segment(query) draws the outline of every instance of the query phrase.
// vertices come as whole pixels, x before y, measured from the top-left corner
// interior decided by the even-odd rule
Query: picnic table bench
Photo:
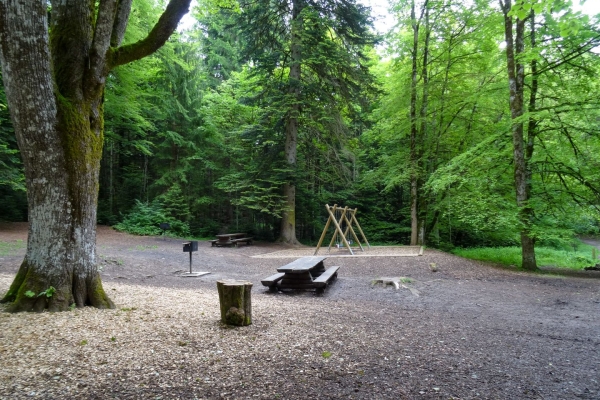
[[[300,258],[284,266],[277,268],[278,273],[261,280],[262,285],[269,287],[269,291],[276,291],[279,289],[315,289],[317,293],[322,293],[329,284],[337,278],[337,272],[340,266],[333,266],[325,269],[323,262],[327,257],[313,256]]]
[[[252,244],[253,239],[252,237],[248,237],[246,233],[232,233],[230,234],[222,234],[216,235],[217,239],[211,240],[211,246],[215,246],[219,247],[224,246],[229,246],[233,245],[237,247],[239,243],[243,243],[244,242],[248,245]]]

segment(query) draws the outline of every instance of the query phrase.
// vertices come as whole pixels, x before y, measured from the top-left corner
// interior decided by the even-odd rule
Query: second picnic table
[[[216,247],[233,245],[237,246],[240,242],[244,242],[248,245],[252,244],[252,237],[247,237],[247,233],[230,233],[228,234],[222,234],[216,235],[216,239],[211,241],[212,246],[218,246]]]
[[[277,268],[278,273],[262,280],[261,282],[264,286],[268,286],[271,291],[275,291],[278,289],[316,289],[317,293],[322,293],[329,283],[337,277],[338,266],[336,266],[325,269],[323,261],[328,257],[312,256],[302,257],[284,266]]]

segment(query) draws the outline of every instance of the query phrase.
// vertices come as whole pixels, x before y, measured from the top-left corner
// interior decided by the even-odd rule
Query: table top
[[[229,234],[220,234],[215,236],[218,238],[226,238],[243,237],[247,235],[244,233],[231,233]]]
[[[305,272],[309,271],[324,261],[328,257],[320,256],[308,256],[306,257],[302,257],[288,264],[278,268],[277,269],[278,272],[287,272],[292,273]]]

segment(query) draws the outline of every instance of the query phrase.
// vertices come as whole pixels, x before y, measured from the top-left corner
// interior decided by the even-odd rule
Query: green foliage
[[[190,214],[188,205],[186,200],[179,185],[176,184],[171,186],[167,192],[157,198],[161,203],[163,211],[168,217],[176,219],[185,223],[189,218]]]
[[[16,191],[25,191],[25,182],[18,150],[17,150],[13,127],[10,118],[7,101],[3,85],[0,84],[0,187],[7,186]],[[0,73],[0,83],[2,78]]]
[[[48,298],[52,297],[56,291],[56,290],[54,287],[50,286],[49,288],[44,291],[40,292],[37,297],[44,296]]]
[[[0,220],[17,221],[25,221],[27,217],[27,205],[25,190],[25,179],[19,153],[17,146],[13,127],[11,122],[6,98],[0,75]]]
[[[586,267],[596,265],[596,261],[592,260],[592,247],[577,242],[577,245],[569,250],[563,250],[554,248],[537,246],[536,251],[536,259],[539,266],[543,266],[574,269],[582,269]],[[522,256],[520,247],[498,247],[492,248],[481,248],[455,249],[453,253],[462,257],[477,260],[497,263],[509,266],[515,266],[520,267]]]
[[[38,294],[37,293],[37,297],[41,297],[44,296],[47,298],[51,298],[57,290],[52,286],[49,287],[49,288],[43,291]],[[26,297],[27,297],[31,298],[36,297],[36,295],[33,291],[29,290],[24,293]]]
[[[371,243],[391,244],[408,243],[410,236],[410,180],[417,176],[419,220],[425,222],[426,244],[446,249],[462,246],[517,246],[521,227],[515,201],[505,56],[497,47],[503,40],[503,14],[488,2],[460,3],[444,0],[429,2],[430,21],[420,20],[417,51],[416,147],[411,160],[411,78],[413,54],[410,2],[393,2],[399,26],[389,34],[385,59],[379,62],[372,45],[376,39],[368,33],[368,15],[360,5],[326,0],[303,4],[302,63],[300,82],[290,81],[291,3],[264,0],[236,3],[206,0],[194,12],[199,23],[188,31],[170,39],[157,55],[117,68],[107,79],[106,105],[106,140],[102,162],[98,222],[114,224],[123,219],[118,228],[141,234],[160,234],[158,223],[170,222],[177,235],[211,236],[222,231],[243,230],[268,241],[277,237],[284,205],[281,186],[290,181],[296,186],[296,236],[306,243],[316,243],[327,219],[324,204],[340,204],[358,208],[361,225]],[[590,50],[598,47],[597,24],[568,10],[567,1],[517,1],[513,12],[522,17],[535,10],[539,41],[534,49],[527,39],[521,60],[529,72],[531,61],[536,60],[540,74],[537,109],[527,110],[518,121],[535,122],[531,138],[535,150],[529,159],[531,171],[531,233],[539,245],[557,248],[567,245],[575,234],[591,234],[599,232],[600,189],[596,175],[600,168],[599,89],[600,61]],[[131,43],[145,36],[160,13],[154,2],[135,3],[126,41]],[[0,183],[0,219],[26,219],[24,192]],[[296,166],[291,169],[284,158],[285,122],[296,105],[300,107]],[[7,159],[18,155],[0,99],[0,161],[16,171]],[[532,74],[526,73],[526,92],[532,87]],[[378,90],[374,90],[372,73],[377,76]],[[428,59],[423,57],[428,34]],[[289,95],[297,86],[300,96]]]
[[[114,226],[115,229],[137,235],[160,235],[162,232],[158,226],[162,223],[169,223],[171,227],[169,233],[179,237],[185,237],[190,235],[189,229],[189,225],[185,222],[180,221],[166,215],[160,202],[156,200],[150,203],[146,203],[136,200],[136,204],[128,214],[124,217],[123,221]]]

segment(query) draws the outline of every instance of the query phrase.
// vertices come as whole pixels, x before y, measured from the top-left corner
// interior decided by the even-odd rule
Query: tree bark
[[[529,166],[525,151],[524,132],[524,124],[520,119],[524,111],[524,65],[519,61],[519,57],[524,51],[525,21],[516,17],[516,28],[513,23],[513,17],[509,15],[512,7],[511,0],[500,0],[500,4],[504,17],[504,21],[507,61],[507,69],[510,95],[509,104],[511,113],[512,123],[514,178],[517,205],[519,209],[519,219],[521,226],[522,268],[528,270],[538,270],[535,255],[535,240],[531,233],[533,210],[529,204],[530,196]]]
[[[304,5],[303,0],[293,0],[293,5],[291,27],[291,62],[290,66],[288,95],[290,96],[292,103],[289,110],[286,122],[286,139],[284,148],[286,161],[292,171],[296,171],[297,163],[298,121],[300,113],[300,100],[302,44],[301,33],[303,29],[303,22],[301,13]],[[286,202],[281,221],[280,241],[290,244],[299,244],[296,235],[295,206],[295,186],[294,182],[288,182],[284,185],[283,194]]]
[[[419,19],[416,18],[415,1],[411,1],[411,16],[413,33],[412,64],[411,87],[410,112],[410,153],[409,157],[410,165],[410,191],[411,213],[411,234],[410,245],[417,245],[419,236],[419,200],[418,196],[419,192],[418,187],[419,174],[418,139],[419,134],[418,129],[417,104],[418,66],[418,51],[420,22],[422,18],[424,9],[422,9]],[[428,7],[425,3],[424,8]]]
[[[221,316],[221,320],[225,325],[246,326],[252,324],[251,309],[251,291],[253,284],[247,281],[225,280],[217,281],[217,287],[219,296]]]
[[[417,148],[417,160],[418,170],[425,169],[423,158],[424,151],[423,144],[426,139],[427,131],[427,121],[429,78],[428,74],[429,52],[430,29],[429,20],[429,7],[428,0],[423,3],[424,19],[424,28],[425,32],[422,62],[422,77],[423,85],[420,112],[420,118],[421,128],[419,133],[420,139]],[[417,218],[417,240],[416,245],[424,245],[427,212],[426,208],[426,197],[421,195],[421,175],[419,172],[415,178],[416,184],[417,198],[415,218]]]
[[[0,58],[7,98],[18,143],[21,151],[26,179],[29,214],[29,230],[26,256],[12,284],[1,302],[13,302],[8,309],[16,311],[68,310],[73,303],[79,307],[88,305],[100,308],[115,307],[103,289],[96,261],[96,218],[100,162],[103,143],[103,106],[105,79],[111,67],[125,61],[114,57],[112,65],[108,61],[112,53],[109,42],[120,43],[119,32],[113,33],[116,20],[121,25],[128,14],[116,6],[116,0],[100,1],[98,15],[94,15],[94,1],[70,1],[53,3],[50,25],[48,24],[46,1],[2,0],[0,4]],[[172,0],[167,9],[176,21],[160,19],[157,25],[163,36],[155,34],[153,43],[133,44],[141,57],[164,43],[189,5],[189,0]],[[173,11],[174,4],[179,7],[177,13]]]

